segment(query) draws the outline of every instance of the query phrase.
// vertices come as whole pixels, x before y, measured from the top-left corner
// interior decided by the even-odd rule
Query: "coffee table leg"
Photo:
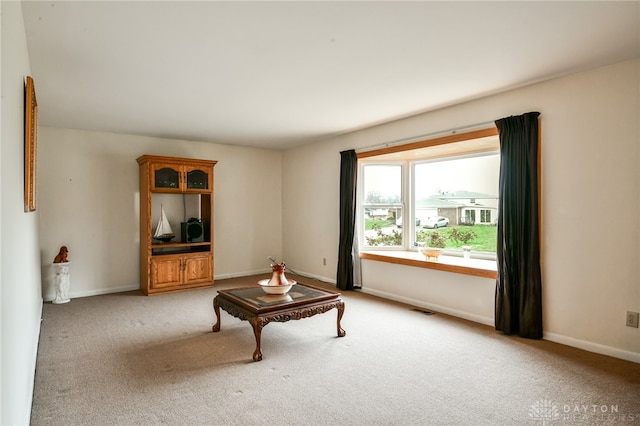
[[[346,333],[341,327],[341,320],[344,313],[345,306],[343,302],[337,306],[338,313],[337,316],[337,333],[338,337],[343,337],[347,334]]]
[[[212,328],[212,332],[219,332],[220,328],[220,309],[218,303],[218,296],[216,296],[213,300],[213,306],[216,316],[216,323],[214,324]]]
[[[256,342],[256,348],[253,354],[253,360],[257,362],[262,360],[261,343],[261,331],[263,327],[263,322],[259,317],[255,317],[250,320],[253,329]]]

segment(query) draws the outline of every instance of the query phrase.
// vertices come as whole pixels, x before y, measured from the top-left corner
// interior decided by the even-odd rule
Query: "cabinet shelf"
[[[140,177],[140,288],[145,295],[156,294],[204,287],[213,285],[213,171],[216,161],[145,155],[138,158]],[[186,233],[186,228],[181,229],[182,235],[177,235],[178,242],[161,242],[153,239],[152,220],[152,204],[156,212],[163,200],[166,204],[185,203],[185,197],[196,197],[190,215],[199,218],[202,224],[202,232],[197,237]]]
[[[207,242],[203,243],[178,243],[172,244],[152,245],[152,257],[162,256],[167,255],[176,254],[199,253],[204,253],[211,252],[211,243]]]
[[[185,243],[180,243],[169,242],[165,243],[152,243],[151,248],[154,249],[163,249],[191,247],[206,246],[211,245],[211,242],[207,242]]]

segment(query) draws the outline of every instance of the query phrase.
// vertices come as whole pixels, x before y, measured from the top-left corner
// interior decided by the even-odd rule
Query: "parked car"
[[[436,216],[434,217],[430,217],[425,221],[424,228],[430,228],[434,229],[448,226],[449,222],[449,220],[445,217],[440,216]]]
[[[402,223],[403,223],[402,217],[399,217],[396,221],[396,226],[400,228],[402,227]],[[421,222],[420,219],[416,218],[415,223],[416,226],[420,226]]]

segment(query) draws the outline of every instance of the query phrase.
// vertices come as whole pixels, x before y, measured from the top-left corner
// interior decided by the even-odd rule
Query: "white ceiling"
[[[407,2],[355,1],[293,2],[135,1],[113,2],[81,1],[27,1],[22,2],[32,74],[35,80],[41,125],[282,149],[571,73],[639,57],[640,2]]]

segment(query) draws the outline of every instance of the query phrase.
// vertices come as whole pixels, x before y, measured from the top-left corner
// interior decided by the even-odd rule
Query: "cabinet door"
[[[164,164],[151,164],[151,190],[167,192],[180,192],[181,190],[182,171],[180,166]]]
[[[200,283],[211,282],[213,281],[212,272],[212,258],[209,254],[197,255],[193,255],[185,256],[185,273],[184,277],[185,285]]]
[[[184,169],[186,183],[184,190],[187,192],[193,191],[198,192],[207,191],[211,191],[212,185],[212,167],[194,166],[185,166]]]
[[[181,256],[163,256],[159,257],[153,257],[151,260],[151,288],[162,288],[182,285],[182,262],[183,260]]]

